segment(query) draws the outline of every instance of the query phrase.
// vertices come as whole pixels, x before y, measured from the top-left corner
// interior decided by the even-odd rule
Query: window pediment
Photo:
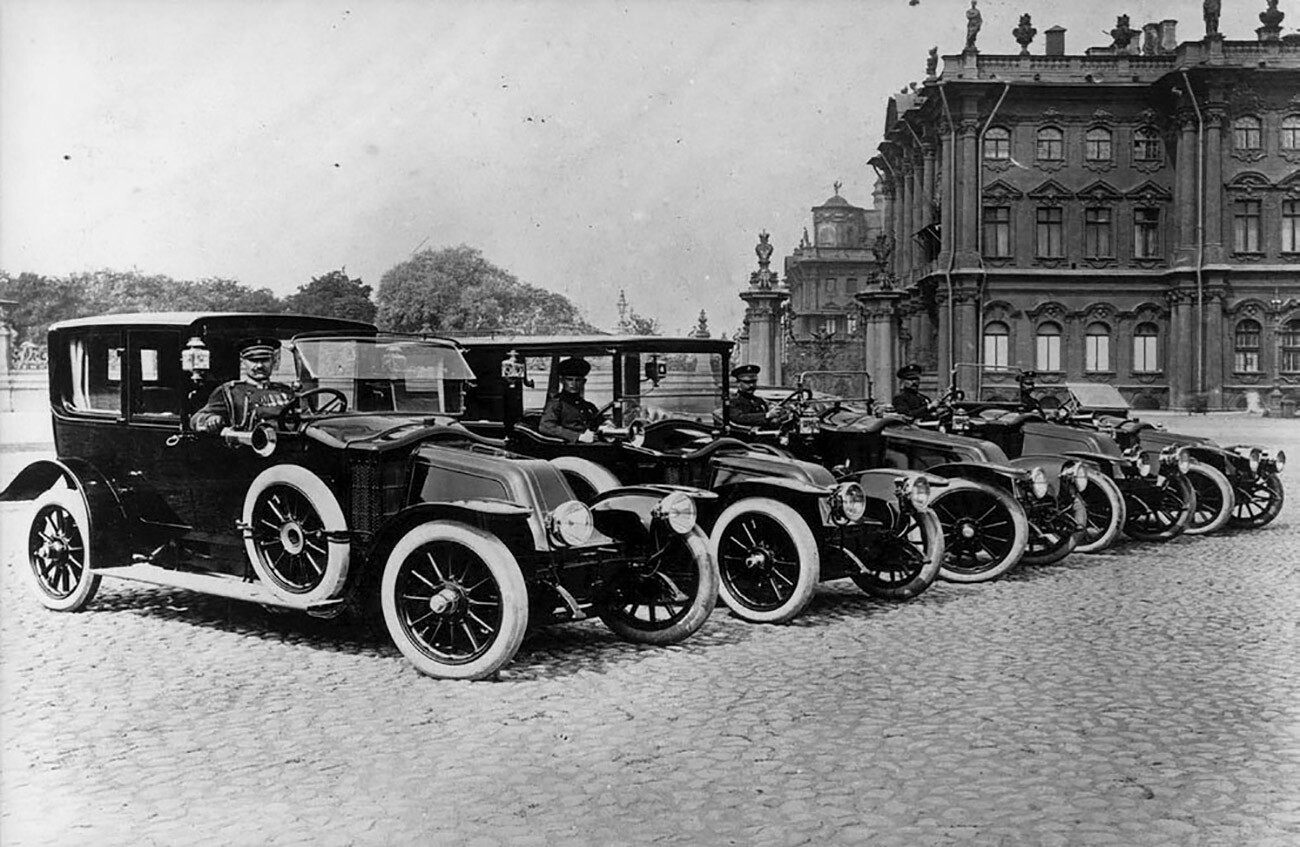
[[[1054,179],[1049,179],[1029,192],[1028,196],[1033,199],[1050,203],[1060,203],[1070,199],[1075,195]]]
[[[1124,193],[1126,199],[1147,203],[1168,202],[1173,198],[1171,192],[1163,186],[1149,180]]]
[[[1098,180],[1076,193],[1079,199],[1096,203],[1111,202],[1117,202],[1123,196],[1118,189],[1103,180]]]
[[[1005,203],[1023,198],[1024,193],[1004,180],[998,179],[986,186],[983,193],[983,198],[986,203],[992,202]]]

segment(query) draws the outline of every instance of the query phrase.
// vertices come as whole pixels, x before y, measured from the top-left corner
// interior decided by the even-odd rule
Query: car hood
[[[470,433],[454,418],[443,416],[415,415],[374,415],[354,414],[335,416],[311,421],[303,430],[306,436],[330,447],[373,450],[384,450],[400,447],[435,436],[460,437],[471,440],[488,442],[500,446],[505,444]]]

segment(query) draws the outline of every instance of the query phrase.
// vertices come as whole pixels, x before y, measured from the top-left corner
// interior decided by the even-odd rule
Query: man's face
[[[902,379],[902,387],[906,390],[919,390],[920,380],[920,376],[909,376]]]
[[[578,396],[582,396],[585,389],[586,378],[577,376],[561,376],[560,383],[562,392]]]
[[[738,393],[749,395],[754,393],[758,381],[756,377],[750,377],[737,377]]]
[[[278,354],[253,358],[245,357],[241,359],[242,370],[245,377],[259,384],[263,384],[269,381],[272,374],[278,366]]]

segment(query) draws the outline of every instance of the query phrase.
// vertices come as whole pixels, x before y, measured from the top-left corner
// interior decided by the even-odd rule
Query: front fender
[[[656,518],[654,511],[664,497],[671,493],[678,492],[685,494],[697,502],[697,507],[706,502],[719,500],[717,494],[701,489],[685,486],[651,484],[630,486],[601,493],[589,504],[597,530],[608,536],[621,540],[631,540],[633,536],[643,539],[647,537]]]
[[[376,533],[367,550],[367,557],[371,571],[382,567],[387,553],[407,531],[420,524],[440,520],[454,521],[481,528],[495,535],[515,554],[532,553],[546,546],[545,531],[530,520],[533,511],[517,504],[500,501],[466,499],[457,501],[422,502],[407,507],[395,515]]]
[[[1014,481],[1028,477],[1028,471],[1007,465],[987,464],[978,464],[961,462],[938,465],[927,469],[928,473],[951,479],[964,479],[983,482],[1014,494]]]
[[[106,567],[108,563],[121,560],[121,564],[129,564],[129,520],[117,492],[102,473],[87,461],[76,458],[44,459],[31,463],[18,474],[0,495],[0,501],[16,502],[33,500],[61,482],[81,495],[86,507],[91,562],[96,570]]]

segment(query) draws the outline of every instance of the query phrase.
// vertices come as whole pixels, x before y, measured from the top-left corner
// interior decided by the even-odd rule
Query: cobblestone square
[[[60,615],[42,610],[20,582],[26,513],[6,506],[0,555],[0,844],[11,845],[422,844],[426,845],[669,844],[696,845],[1292,845],[1300,842],[1300,542],[1300,422],[1229,414],[1192,417],[1151,416],[1179,431],[1286,449],[1293,461],[1283,475],[1289,499],[1279,519],[1261,530],[1152,544],[1129,543],[982,585],[938,584],[915,601],[893,605],[870,599],[846,582],[823,584],[807,612],[789,626],[747,626],[719,609],[696,637],[666,650],[623,643],[594,621],[537,631],[496,682],[448,683],[421,677],[385,639],[356,624],[279,614],[217,598],[108,580],[85,613]],[[10,450],[0,465],[6,482],[26,458]]]

